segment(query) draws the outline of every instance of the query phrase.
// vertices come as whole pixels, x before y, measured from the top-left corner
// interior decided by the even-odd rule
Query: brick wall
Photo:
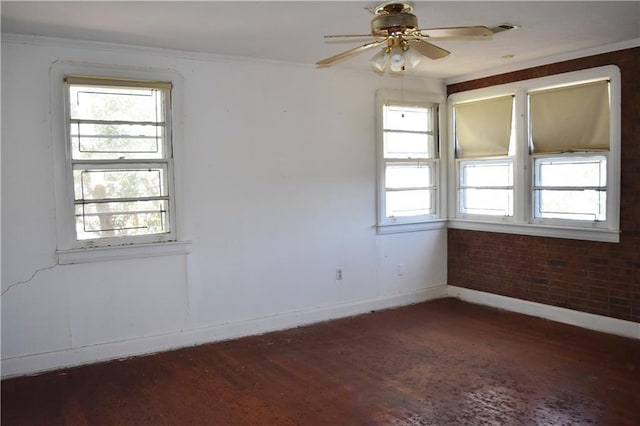
[[[640,62],[640,48],[633,48],[489,77],[447,86],[448,94],[490,86],[612,64],[620,67],[622,80],[621,236],[619,244],[449,229],[448,234],[448,284],[453,285],[636,322],[640,322]]]

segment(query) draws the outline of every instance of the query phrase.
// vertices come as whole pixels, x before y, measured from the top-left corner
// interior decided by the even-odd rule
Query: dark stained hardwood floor
[[[445,299],[279,332],[147,356],[2,381],[1,425],[451,425],[640,425],[640,340],[629,339],[466,303],[453,299]]]

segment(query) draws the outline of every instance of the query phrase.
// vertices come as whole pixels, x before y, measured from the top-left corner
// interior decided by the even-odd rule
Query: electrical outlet
[[[342,280],[343,278],[343,268],[340,267],[336,269],[336,280]]]

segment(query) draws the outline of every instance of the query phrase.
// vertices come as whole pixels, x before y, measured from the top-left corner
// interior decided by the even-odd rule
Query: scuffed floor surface
[[[640,425],[640,341],[618,337],[543,320],[464,303],[453,299],[446,299],[275,333],[154,355],[2,381],[2,425],[332,425]]]

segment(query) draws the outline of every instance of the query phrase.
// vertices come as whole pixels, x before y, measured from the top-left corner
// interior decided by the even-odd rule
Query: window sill
[[[532,224],[494,223],[457,219],[453,219],[448,221],[448,227],[454,229],[470,230],[524,235],[592,241],[615,243],[619,243],[620,237],[620,232],[612,230],[597,228],[574,228],[559,226]]]
[[[183,255],[189,254],[188,249],[189,241],[180,241],[178,242],[162,242],[158,243],[127,245],[76,249],[62,250],[57,250],[58,260],[58,264],[71,264],[95,262],[110,261],[137,258]]]
[[[446,229],[447,225],[447,221],[442,219],[439,219],[426,222],[383,225],[377,225],[377,234],[380,235],[420,231]]]

